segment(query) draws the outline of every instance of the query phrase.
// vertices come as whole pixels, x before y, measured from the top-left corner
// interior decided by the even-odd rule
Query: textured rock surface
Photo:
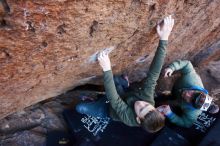
[[[67,133],[68,131],[65,120],[64,119],[62,113],[64,109],[71,108],[80,100],[79,96],[83,94],[92,98],[97,96],[101,92],[88,91],[85,90],[81,91],[75,91],[66,93],[59,96],[36,104],[24,109],[24,110],[14,113],[0,120],[0,146],[46,146],[46,142],[47,136],[50,132],[55,131],[62,131]]]
[[[220,17],[219,0],[108,0],[91,0],[87,1],[55,0],[40,0],[36,1],[28,0],[1,0],[0,3],[0,105],[0,118],[40,101],[64,92],[78,85],[84,84],[88,82],[97,83],[102,71],[94,61],[96,52],[108,47],[114,47],[111,56],[114,72],[117,73],[127,71],[133,82],[139,80],[146,76],[145,73],[154,53],[158,40],[155,30],[155,26],[157,21],[162,19],[165,15],[174,14],[176,24],[170,40],[168,52],[167,63],[179,58],[185,58],[193,60],[195,55],[209,48],[219,40],[220,36]],[[210,58],[206,56],[205,62],[215,61],[219,60],[219,56]],[[219,47],[215,51],[219,54]]]

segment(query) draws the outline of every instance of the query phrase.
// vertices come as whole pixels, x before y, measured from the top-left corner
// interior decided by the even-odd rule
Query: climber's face
[[[195,92],[196,94],[195,90],[185,90],[181,93],[183,94],[181,95],[184,100],[189,103],[191,103],[193,99]]]
[[[137,117],[141,118],[145,118],[143,117],[148,113],[153,110],[155,110],[155,107],[153,106],[149,103],[145,101],[136,101],[134,105],[135,112],[137,116]]]

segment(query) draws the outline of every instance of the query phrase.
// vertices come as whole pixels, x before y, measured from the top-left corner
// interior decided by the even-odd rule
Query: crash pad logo
[[[110,118],[107,117],[107,118],[94,117],[87,115],[81,119],[82,123],[84,123],[84,125],[83,126],[91,133],[95,136],[99,133],[102,132],[104,132],[105,127],[106,128],[110,121]]]
[[[212,126],[212,125],[216,119],[216,118],[213,117],[205,113],[201,113],[198,117],[196,122],[194,122],[194,124],[196,127],[196,129],[204,133],[206,132],[208,128]]]

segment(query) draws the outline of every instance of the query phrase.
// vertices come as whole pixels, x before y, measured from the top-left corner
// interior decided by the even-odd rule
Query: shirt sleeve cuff
[[[112,74],[112,70],[106,70],[108,71],[103,71],[105,75],[106,74]]]
[[[168,40],[159,40],[159,46],[167,46],[168,44]]]

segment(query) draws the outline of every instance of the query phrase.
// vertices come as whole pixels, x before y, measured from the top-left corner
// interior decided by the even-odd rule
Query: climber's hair
[[[155,109],[156,110],[153,110],[148,113],[143,117],[145,118],[140,119],[141,125],[145,130],[151,133],[157,132],[158,131],[164,127],[165,123],[165,118],[159,111]]]

